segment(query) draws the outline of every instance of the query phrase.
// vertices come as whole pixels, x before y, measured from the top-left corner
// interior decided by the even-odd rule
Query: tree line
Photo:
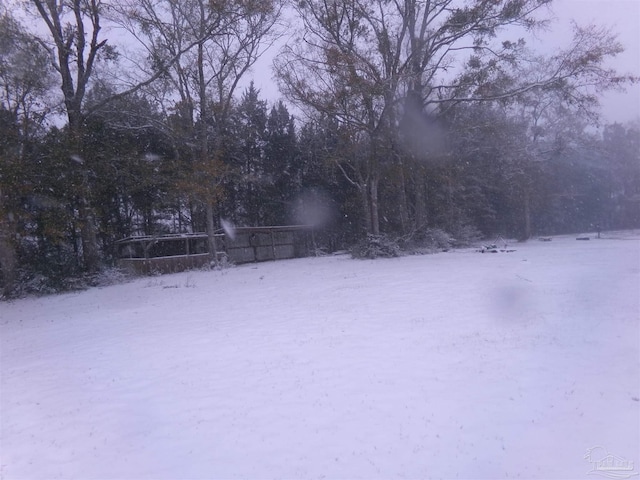
[[[0,218],[0,282],[6,296],[30,289],[68,287],[71,280],[114,263],[114,241],[129,235],[217,231],[223,220],[237,225],[314,224],[320,248],[333,249],[350,246],[369,234],[416,239],[437,228],[459,238],[499,235],[526,239],[534,235],[586,230],[598,223],[603,228],[627,228],[640,226],[640,124],[597,127],[599,94],[609,89],[623,88],[638,79],[607,68],[607,61],[623,50],[612,31],[595,26],[574,27],[574,41],[545,57],[528,48],[526,36],[544,27],[549,0],[305,0],[289,4],[278,0],[144,0],[112,2],[97,0],[28,0],[0,10]],[[277,41],[283,44],[273,62],[276,81],[287,102],[269,103],[248,79],[255,62]]]

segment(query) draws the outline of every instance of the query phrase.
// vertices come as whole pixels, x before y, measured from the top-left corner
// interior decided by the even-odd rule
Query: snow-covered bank
[[[4,479],[102,478],[156,479],[199,478],[585,478],[594,465],[584,458],[588,448],[601,446],[614,455],[640,463],[640,235],[627,232],[604,239],[577,242],[573,236],[515,245],[514,253],[480,254],[472,250],[376,261],[358,261],[342,256],[246,265],[223,271],[182,273],[77,293],[0,304],[1,362],[0,468]]]

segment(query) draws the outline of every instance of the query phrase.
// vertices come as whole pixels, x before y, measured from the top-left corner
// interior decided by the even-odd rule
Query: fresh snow
[[[512,253],[481,254],[472,249],[391,259],[354,260],[345,255],[245,265],[229,269],[140,278],[128,283],[67,294],[0,303],[1,365],[0,473],[5,479],[151,479],[278,478],[374,479],[411,478],[593,478],[596,452],[635,462],[635,474],[640,464],[640,231],[608,234],[607,238],[576,241],[575,236],[554,237],[552,241],[510,245]]]

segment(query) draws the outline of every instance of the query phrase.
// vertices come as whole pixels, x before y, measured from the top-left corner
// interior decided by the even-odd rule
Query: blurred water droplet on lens
[[[332,214],[331,200],[325,192],[314,190],[308,190],[301,194],[294,203],[294,219],[299,224],[315,227],[320,227],[328,223],[331,218]]]
[[[232,240],[234,240],[236,231],[235,232],[235,227],[232,222],[229,221],[225,219],[221,219],[220,223],[224,231],[228,237]]]

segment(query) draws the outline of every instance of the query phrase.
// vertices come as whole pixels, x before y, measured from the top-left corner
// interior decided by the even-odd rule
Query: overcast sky
[[[619,41],[625,46],[625,51],[610,64],[621,73],[628,73],[640,77],[640,0],[553,0],[552,11],[556,18],[551,25],[551,30],[539,36],[540,48],[548,52],[567,46],[571,40],[571,20],[582,26],[593,24],[612,28],[619,36]],[[628,88],[626,93],[609,93],[602,100],[603,121],[607,123],[640,120],[640,83]],[[251,76],[264,99],[265,98],[270,102],[276,102],[280,96],[272,76],[271,63],[278,47],[273,47],[254,67],[243,84],[247,86]],[[528,38],[528,44],[532,44],[533,40]]]
[[[555,0],[552,8],[557,18],[553,26],[554,33],[550,38],[556,38],[565,45],[570,41],[570,30],[569,26],[572,19],[580,25],[595,24],[610,27],[619,35],[619,41],[625,46],[625,51],[611,63],[621,73],[630,73],[640,77],[640,0]],[[626,122],[640,118],[640,85],[636,84],[628,89],[627,93],[608,93],[602,102],[604,119],[608,122]]]
[[[640,77],[640,0],[554,0],[552,10],[556,18],[551,25],[551,31],[540,35],[540,48],[551,53],[556,48],[563,48],[571,42],[571,21],[573,20],[579,25],[584,26],[590,24],[609,27],[619,34],[619,41],[625,46],[625,51],[610,64],[621,73],[630,73]],[[608,93],[602,102],[603,123],[626,122],[640,118],[640,84],[627,89],[627,93]],[[280,97],[271,74],[270,63],[275,52],[275,47],[255,66],[251,75],[257,88],[261,90],[261,96],[272,102]],[[533,42],[528,40],[529,45]]]

